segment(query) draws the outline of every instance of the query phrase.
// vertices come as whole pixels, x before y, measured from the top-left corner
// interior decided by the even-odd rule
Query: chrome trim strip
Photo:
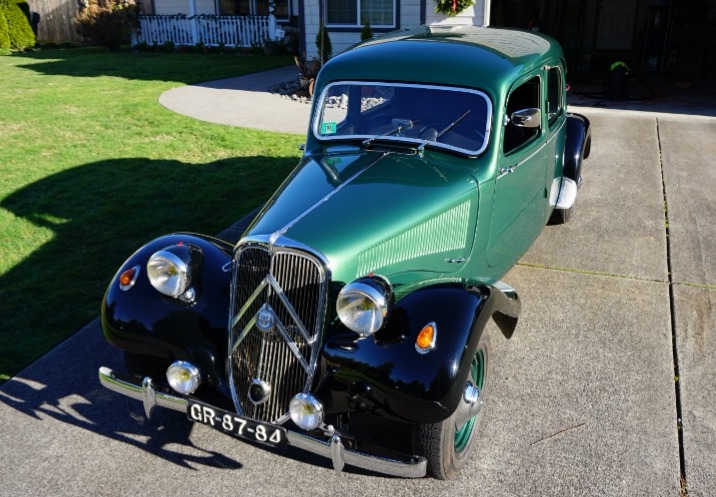
[[[269,240],[270,247],[273,247],[280,238],[293,226],[320,206],[328,201],[331,197],[335,195],[352,182],[356,178],[364,173],[368,169],[374,165],[388,153],[381,154],[368,164],[345,181],[337,186],[337,187],[299,215],[285,226],[270,235]]]
[[[285,309],[289,314],[292,319],[297,326],[304,339],[311,347],[315,342],[315,337],[310,336],[301,318],[297,314],[291,302],[287,298],[284,292],[272,274],[268,274],[267,278],[272,287],[275,291],[276,295],[285,307]],[[287,340],[291,340],[286,333]]]
[[[511,173],[517,170],[523,164],[531,159],[546,147],[546,141],[537,149],[531,154],[527,157],[513,166],[508,167],[502,169],[506,169],[503,173],[500,169],[501,174],[497,176],[497,180],[498,180],[506,175]]]
[[[278,239],[272,240],[272,235],[254,235],[240,239],[236,246],[236,251],[258,246],[270,251],[275,252],[281,249],[285,249],[296,252],[303,252],[318,259],[323,264],[327,280],[331,275],[329,261],[324,255],[313,248],[307,245],[284,236],[280,236]]]
[[[286,329],[283,325],[283,323],[277,320],[276,327],[286,343],[286,344],[304,369],[307,374],[310,379],[313,372],[310,366],[303,356],[293,340]]]
[[[232,320],[230,324],[230,328],[234,328],[240,319],[246,312],[250,306],[258,297],[268,284],[267,278],[263,278],[265,279],[258,285],[256,289],[249,297],[246,302],[241,308],[236,315]],[[236,341],[240,342],[241,340]]]
[[[407,478],[421,478],[427,474],[427,461],[423,456],[407,457],[403,460],[382,457],[344,448],[342,456],[345,463],[357,467],[379,473]],[[322,441],[297,432],[290,431],[286,434],[290,445],[327,458],[332,459],[332,452],[331,443]]]
[[[425,476],[427,471],[427,460],[421,456],[406,457],[402,459],[393,459],[369,454],[345,448],[337,435],[329,441],[322,441],[301,433],[287,430],[287,438],[289,445],[333,460],[335,470],[339,471],[340,462],[360,468],[388,475],[409,478],[420,478]],[[112,391],[137,400],[143,401],[142,386],[134,382],[130,379],[121,377],[107,367],[99,367],[99,378],[102,385]],[[156,406],[164,407],[177,411],[186,413],[187,399],[155,390]],[[146,378],[151,383],[152,379]]]

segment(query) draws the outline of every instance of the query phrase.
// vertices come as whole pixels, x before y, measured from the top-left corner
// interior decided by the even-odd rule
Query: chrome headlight
[[[187,300],[193,300],[193,292],[190,287],[194,273],[201,258],[201,252],[199,248],[180,244],[168,247],[153,254],[147,262],[147,274],[150,282],[155,289],[165,295],[176,298],[181,297]]]
[[[392,296],[392,290],[387,280],[375,277],[365,277],[357,280],[345,286],[339,293],[336,304],[337,314],[344,325],[353,331],[366,336],[374,333],[382,327],[388,312]]]

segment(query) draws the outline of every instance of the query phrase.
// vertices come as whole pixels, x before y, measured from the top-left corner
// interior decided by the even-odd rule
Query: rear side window
[[[551,126],[564,111],[563,91],[564,89],[564,84],[562,68],[558,66],[550,68],[548,71],[547,82],[547,105],[548,121]]]

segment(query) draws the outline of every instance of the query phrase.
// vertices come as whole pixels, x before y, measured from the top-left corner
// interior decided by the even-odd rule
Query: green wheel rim
[[[456,429],[454,441],[454,446],[456,453],[462,452],[467,446],[471,436],[477,420],[477,415],[468,420],[460,430]],[[479,348],[472,362],[471,369],[471,378],[475,385],[479,388],[481,393],[484,387],[485,373],[484,351]]]

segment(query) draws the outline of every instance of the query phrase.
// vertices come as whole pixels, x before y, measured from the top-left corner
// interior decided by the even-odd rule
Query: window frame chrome
[[[429,147],[438,150],[446,150],[470,157],[476,157],[485,152],[489,145],[492,136],[493,120],[493,104],[488,94],[481,90],[473,88],[446,86],[435,84],[428,84],[372,81],[340,80],[331,82],[325,86],[319,95],[310,125],[310,129],[315,139],[321,142],[339,142],[355,140],[363,141],[371,139],[405,144],[409,143],[421,148]],[[447,144],[414,138],[391,136],[384,136],[368,134],[334,135],[323,135],[319,133],[321,121],[324,114],[325,102],[329,89],[335,86],[373,86],[396,87],[471,93],[483,98],[486,104],[485,127],[484,139],[479,150],[464,149]]]

